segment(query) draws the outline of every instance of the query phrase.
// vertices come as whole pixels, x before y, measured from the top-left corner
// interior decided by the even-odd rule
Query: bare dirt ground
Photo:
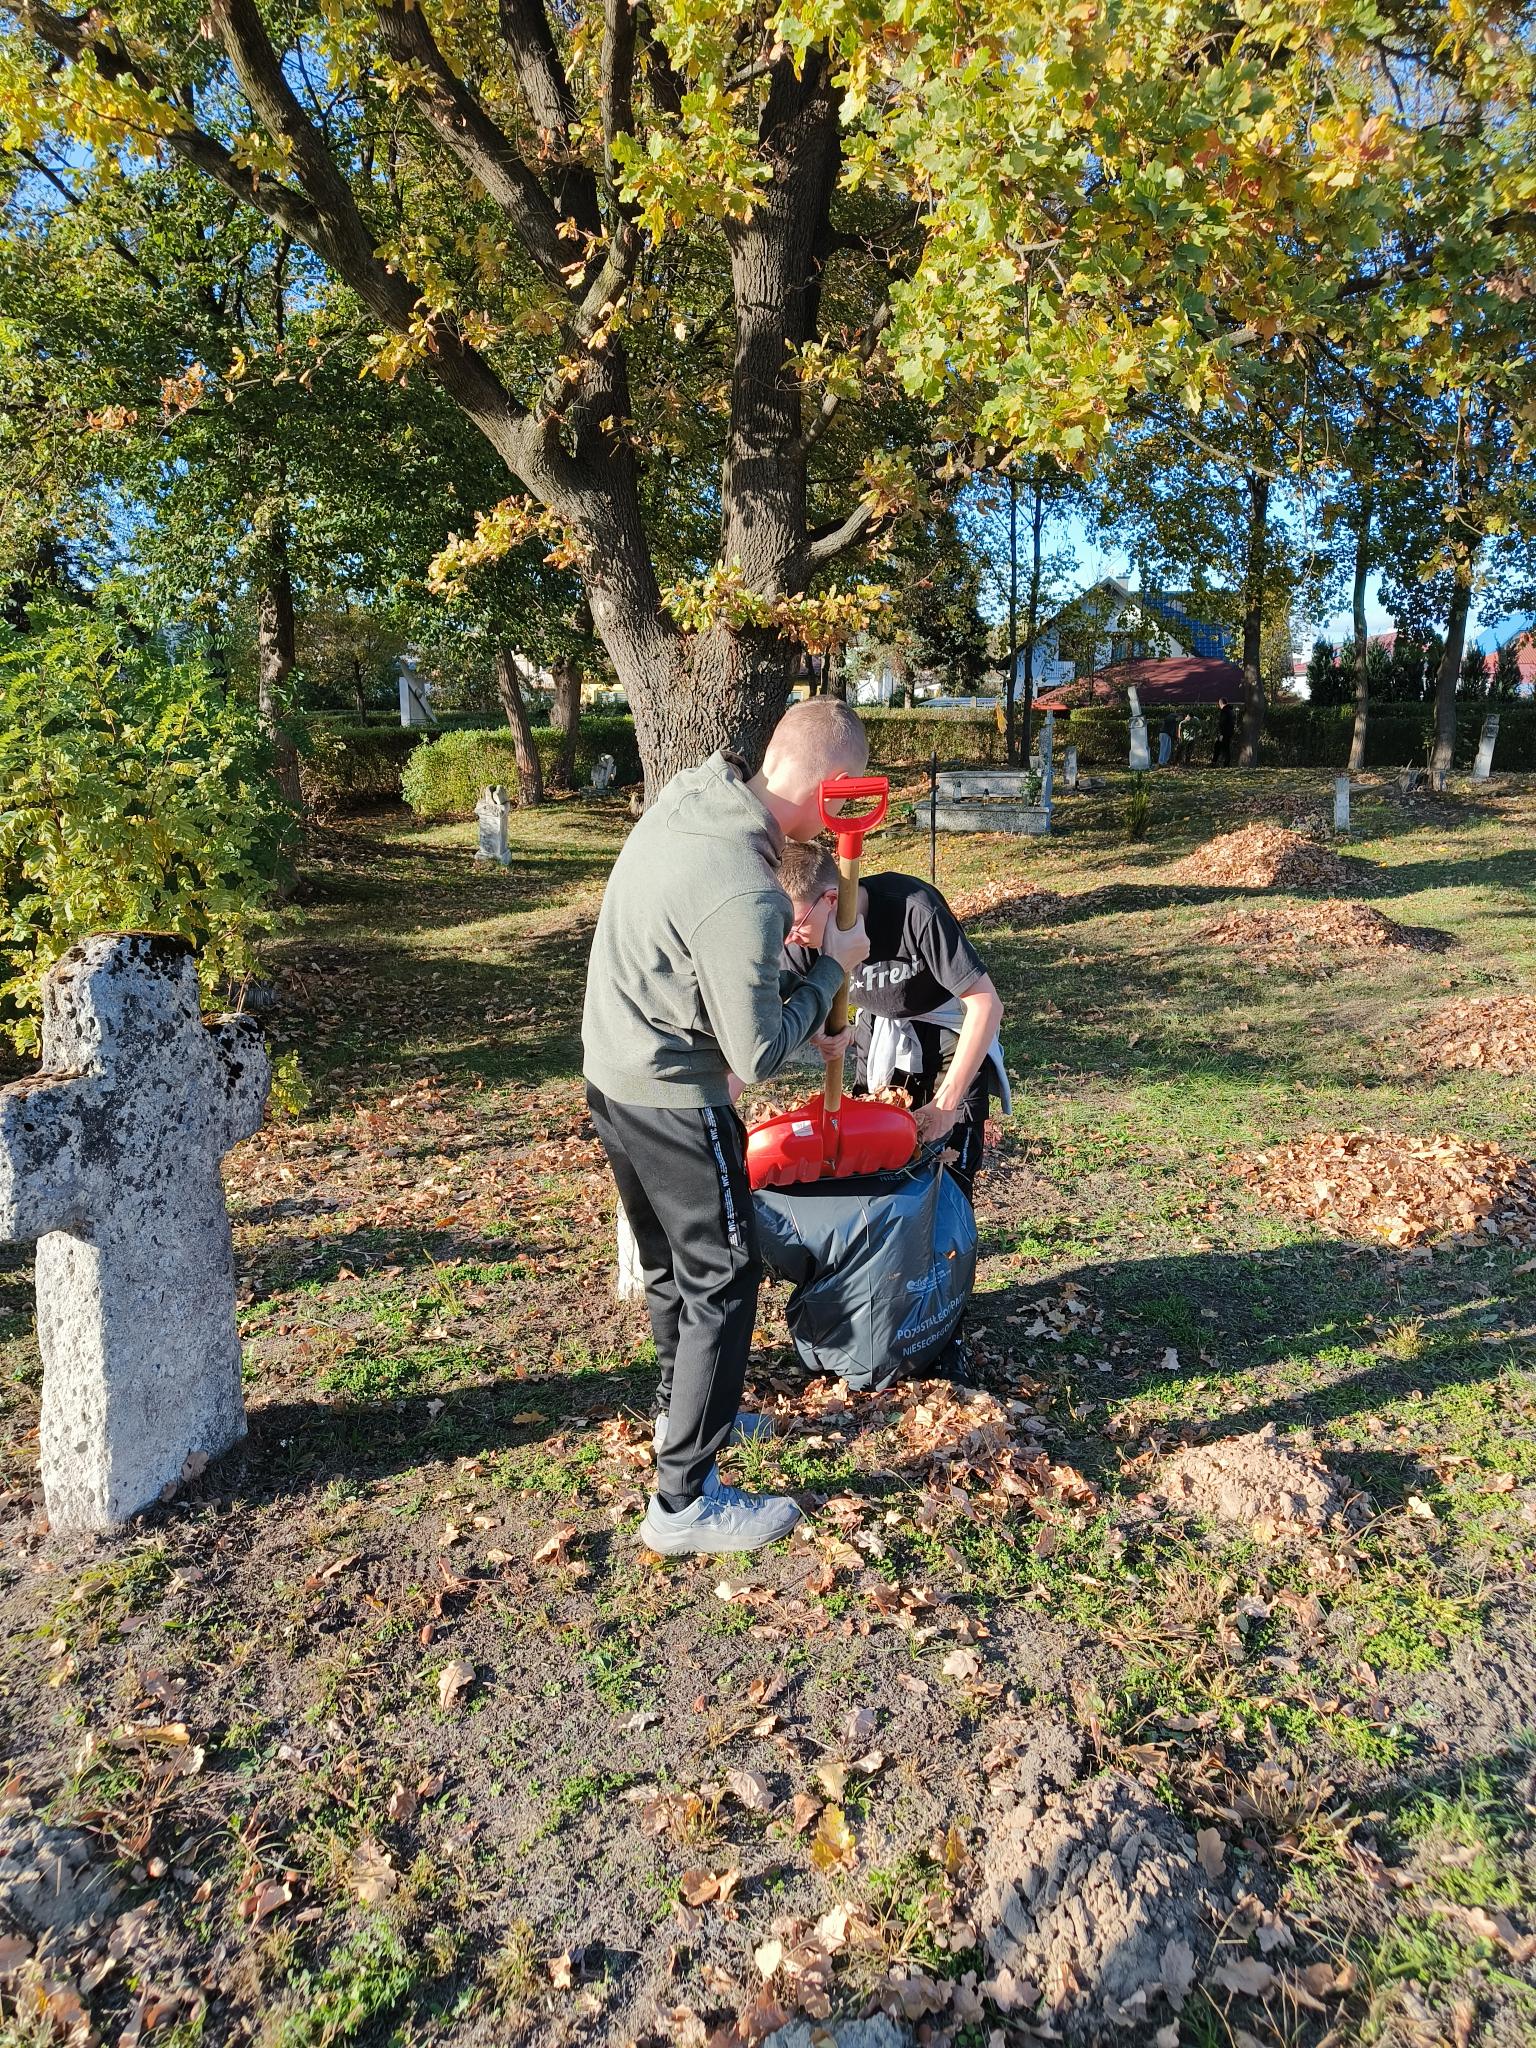
[[[1209,940],[1213,915],[1287,909],[1287,882],[1201,881],[1210,840],[1322,805],[1322,779],[1299,774],[1157,777],[1151,838],[1124,844],[1118,787],[1062,802],[1052,842],[944,841],[940,883],[987,914],[980,938],[1004,996],[1017,1100],[978,1192],[983,1258],[971,1328],[979,1384],[852,1397],[792,1365],[778,1295],[765,1294],[752,1393],[782,1434],[734,1459],[738,1478],[795,1491],[812,1512],[795,1539],[756,1559],[661,1565],[633,1541],[647,1485],[652,1353],[642,1317],[612,1301],[612,1196],[580,1102],[576,1029],[585,950],[623,805],[582,799],[516,818],[510,872],[475,871],[469,830],[359,819],[317,843],[291,930],[272,952],[274,1040],[298,1052],[312,1097],[230,1158],[251,1438],[115,1542],[82,1546],[49,1535],[35,1481],[37,1369],[27,1257],[1,1264],[0,2042],[549,2043],[840,2041],[844,2048],[1069,2038],[1141,2044],[1526,2044],[1536,2037],[1536,1260],[1519,1242],[1408,1209],[1387,1239],[1316,1192],[1264,1190],[1262,1155],[1360,1131],[1536,1150],[1536,1078],[1429,1056],[1443,1015],[1536,992],[1536,788],[1518,777],[1407,807],[1386,786],[1357,795],[1351,894],[1456,944],[1279,962]],[[926,872],[926,840],[900,829],[881,840],[880,863]]]

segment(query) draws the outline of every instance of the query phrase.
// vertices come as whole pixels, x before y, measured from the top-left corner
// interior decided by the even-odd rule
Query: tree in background
[[[1339,660],[1332,643],[1321,637],[1315,641],[1307,666],[1306,675],[1311,703],[1321,706],[1339,705],[1348,701],[1352,693],[1352,678]]]
[[[249,0],[106,6],[73,18],[38,0],[4,0],[16,28],[3,72],[5,108],[23,145],[59,133],[88,178],[114,177],[156,152],[185,165],[316,259],[366,310],[378,372],[435,378],[520,486],[453,551],[445,570],[460,574],[536,536],[586,583],[596,626],[631,701],[652,784],[727,736],[760,746],[800,655],[868,617],[869,594],[825,579],[918,497],[934,454],[882,436],[875,415],[898,391],[932,409],[937,452],[1016,446],[1085,463],[1133,397],[1176,389],[1195,412],[1230,393],[1244,353],[1359,311],[1359,257],[1379,243],[1384,198],[1414,217],[1418,266],[1393,303],[1400,319],[1444,298],[1452,236],[1457,283],[1504,269],[1525,222],[1523,105],[1531,55],[1489,0],[1464,9],[1448,42],[1437,14],[1383,24],[1365,0],[1338,0],[1324,38],[1297,0],[1247,25],[1198,0],[1069,13],[986,0],[960,24],[937,0],[818,1],[775,15],[703,0],[546,10],[542,0],[278,9]],[[1403,105],[1400,74],[1431,73],[1500,118],[1448,128]],[[672,488],[673,466],[716,480],[704,505]],[[686,533],[698,552],[664,583]]]
[[[1490,694],[1498,701],[1514,701],[1518,696],[1522,679],[1518,653],[1518,635],[1505,641],[1497,650],[1494,669],[1490,682]]]

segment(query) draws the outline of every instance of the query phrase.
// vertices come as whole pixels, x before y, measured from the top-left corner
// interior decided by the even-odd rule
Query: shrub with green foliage
[[[878,769],[925,767],[936,749],[941,765],[995,765],[1004,759],[1004,738],[991,711],[887,710],[855,707],[869,737],[872,766]]]
[[[1353,724],[1353,706],[1283,703],[1269,708],[1260,759],[1264,765],[1316,767],[1342,771],[1348,762]],[[1391,703],[1371,707],[1367,728],[1366,767],[1381,770],[1426,764],[1433,742],[1434,706]],[[1097,706],[1073,711],[1065,730],[1058,721],[1058,737],[1074,743],[1083,766],[1126,766],[1130,731],[1127,712]],[[1495,759],[1497,771],[1536,770],[1536,704],[1500,704],[1501,724]],[[1454,764],[1469,768],[1474,758],[1483,717],[1490,707],[1484,700],[1460,700]],[[1194,707],[1203,731],[1194,755],[1198,765],[1207,761],[1215,732],[1215,706]]]
[[[518,782],[514,744],[509,728],[452,731],[418,743],[408,758],[401,781],[403,798],[419,818],[469,817],[483,788],[500,783],[515,792]],[[640,782],[642,773],[632,719],[622,716],[601,715],[581,718],[575,760],[575,778],[578,786],[588,784],[592,768],[600,756],[610,754],[616,763],[616,784]],[[532,734],[547,776],[558,757],[562,736],[552,727],[535,727]]]
[[[301,782],[306,811],[319,818],[399,801],[404,765],[421,742],[420,730],[395,726],[313,720],[306,729],[301,764]]]
[[[253,939],[275,921],[270,907],[295,822],[277,792],[267,743],[251,708],[233,702],[196,653],[171,661],[160,648],[135,645],[112,622],[86,612],[60,612],[23,633],[0,624],[0,1027],[22,1051],[36,1050],[42,976],[72,944],[93,931],[146,930],[180,934],[195,943],[202,982],[211,992],[253,970]]]

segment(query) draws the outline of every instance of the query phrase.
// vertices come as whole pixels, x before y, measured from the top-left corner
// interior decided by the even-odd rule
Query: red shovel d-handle
[[[889,796],[888,778],[877,776],[842,776],[822,781],[819,792],[820,812],[824,827],[836,836],[838,857],[856,861],[861,857],[863,836],[883,823],[887,815]],[[872,808],[862,814],[838,813],[829,810],[829,804],[851,802],[866,798],[874,800]],[[839,928],[850,928],[853,918],[846,925],[839,914]]]

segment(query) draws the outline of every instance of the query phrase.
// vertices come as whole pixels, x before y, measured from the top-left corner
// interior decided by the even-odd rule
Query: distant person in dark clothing
[[[1216,742],[1213,749],[1211,765],[1231,766],[1236,724],[1236,710],[1224,697],[1218,700],[1218,729]]]
[[[1194,762],[1196,739],[1196,720],[1192,711],[1186,710],[1180,718],[1177,729],[1178,748],[1177,753],[1178,764],[1185,767],[1192,766]]]

